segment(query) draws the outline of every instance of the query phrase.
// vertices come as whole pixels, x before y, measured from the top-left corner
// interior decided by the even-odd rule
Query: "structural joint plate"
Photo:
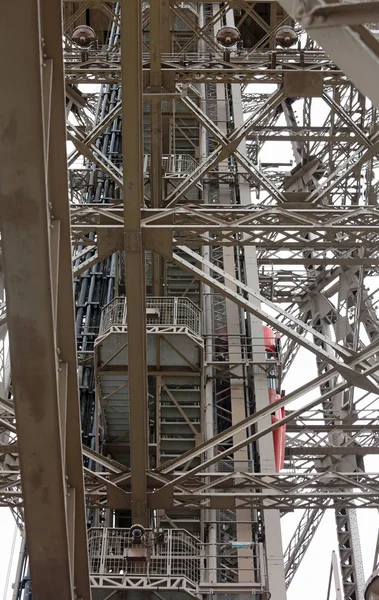
[[[141,232],[127,232],[129,233],[125,233],[125,250],[129,252],[139,252],[142,248],[142,239]]]

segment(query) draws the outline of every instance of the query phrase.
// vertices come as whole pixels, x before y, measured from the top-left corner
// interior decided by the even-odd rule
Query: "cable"
[[[7,600],[7,595],[9,584],[11,572],[13,564],[14,554],[16,539],[17,530],[18,530],[17,524],[15,524],[14,532],[13,537],[10,555],[9,559],[7,572],[4,589],[3,600]]]

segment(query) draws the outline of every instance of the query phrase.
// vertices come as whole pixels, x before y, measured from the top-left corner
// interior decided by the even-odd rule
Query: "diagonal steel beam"
[[[287,416],[273,424],[245,438],[241,441],[212,457],[204,461],[199,465],[178,476],[165,485],[164,488],[172,488],[177,485],[199,473],[207,470],[212,465],[229,456],[245,446],[253,443],[262,437],[272,432],[277,428],[286,424],[299,416],[304,412],[322,403],[332,395],[347,388],[348,384],[344,383],[335,387],[332,392],[328,391],[318,398],[307,403],[299,409],[292,412]],[[201,455],[205,447],[213,448],[215,445],[220,443],[220,439],[228,439],[231,435],[231,430],[236,426],[232,426],[225,432],[216,436],[209,441],[188,452],[177,459],[161,466],[159,470],[162,474],[167,474],[197,456]],[[251,426],[270,414],[278,408],[285,405],[293,400],[288,400],[291,394],[273,403],[244,420],[244,427]],[[365,374],[368,375],[376,371],[376,366],[366,369]],[[339,475],[342,480],[344,475]],[[241,423],[237,426],[241,429]],[[229,436],[225,436],[228,431]]]
[[[289,542],[284,554],[286,586],[288,588],[292,581],[320,524],[325,511],[323,509],[315,508],[313,509],[309,509],[304,512]]]
[[[236,149],[230,153],[235,157],[237,161],[268,193],[280,203],[285,201],[285,197],[251,161],[236,148]],[[228,148],[230,143],[228,137],[224,135],[217,125],[189,98],[182,98],[182,101],[188,109],[205,128],[211,133],[223,148]],[[247,126],[248,132],[243,135],[245,136],[253,130],[253,127]],[[240,127],[246,129],[246,124]],[[264,113],[268,113],[266,109]],[[276,92],[280,94],[282,92]]]
[[[120,189],[123,189],[123,172],[115,165],[92,143],[91,145],[87,145],[68,131],[67,134],[68,139],[72,142],[77,149],[78,152],[88,159],[96,164],[114,181],[119,185]]]
[[[213,168],[228,156],[235,152],[241,142],[253,129],[257,123],[283,100],[285,94],[280,90],[276,90],[268,100],[266,104],[253,113],[245,123],[238,128],[227,138],[227,142],[221,142],[222,134],[220,131],[218,137],[220,144],[208,157],[190,176],[177,186],[173,192],[166,198],[167,203],[167,207],[174,206],[196,183],[200,181],[209,170]]]
[[[191,31],[195,34],[194,39],[203,40],[207,46],[207,47],[212,48],[214,52],[218,52],[219,50],[217,43],[214,40],[214,35],[208,36],[205,32],[205,28],[204,27],[200,29],[193,24],[187,17],[186,19],[185,11],[178,10],[175,5],[176,4],[175,0],[170,2],[172,11],[175,15],[187,25],[189,31]],[[185,52],[181,48],[180,53]],[[188,43],[185,45],[188,46]]]
[[[117,25],[120,25],[120,20],[116,13],[112,10],[106,2],[101,2],[100,9],[105,15]]]
[[[330,346],[339,354],[347,359],[354,355],[354,353],[327,338],[303,321],[300,320],[263,296],[259,293],[249,288],[239,280],[233,277],[195,252],[183,246],[179,246],[178,248],[225,279],[226,279],[242,291],[261,303],[265,304],[271,309],[290,320],[293,324],[317,338],[321,342]],[[277,328],[284,326],[275,319],[271,319],[270,324]],[[296,336],[296,341],[300,344],[300,336]],[[282,332],[288,335],[288,328]],[[177,255],[173,256],[176,260]]]
[[[64,32],[68,32],[70,28],[80,17],[87,9],[91,7],[92,3],[93,0],[84,0],[76,11],[65,21],[64,28]]]
[[[164,473],[170,472],[193,458],[202,454],[214,447],[221,444],[226,440],[244,430],[255,422],[256,418],[260,419],[279,408],[283,407],[297,399],[302,397],[310,391],[324,384],[336,375],[336,369],[332,368],[324,374],[319,376],[272,404],[268,407],[241,421],[215,436],[210,440],[199,445],[194,449],[187,452],[177,459],[167,462],[158,469]],[[354,358],[351,362],[352,367],[360,365],[371,356],[375,355],[379,347],[379,340],[369,346],[360,354],[359,358]],[[339,385],[332,390],[334,394],[347,388],[350,385],[346,382]],[[368,375],[376,372],[376,366],[366,368],[364,372]],[[300,410],[299,414],[312,407],[308,406]],[[295,413],[291,411],[291,421],[296,417]],[[322,402],[322,397],[317,399],[316,405]]]
[[[350,131],[354,132],[357,138],[360,139],[361,143],[368,148],[372,147],[374,145],[372,143],[366,135],[361,129],[351,118],[346,112],[343,107],[339,104],[332,98],[329,95],[326,91],[324,91],[322,97],[332,110],[335,111],[348,126]]]
[[[227,12],[230,9],[229,2],[225,2],[209,19],[207,19],[206,23],[203,27],[199,27],[196,33],[181,49],[181,53],[185,53],[191,46],[196,39],[203,36],[207,29],[211,29],[211,34],[213,38],[214,36],[213,29],[215,25]],[[219,48],[216,49],[219,50]]]
[[[322,356],[325,361],[335,367],[340,374],[352,384],[374,393],[379,391],[376,385],[346,364],[342,363],[315,344],[298,334],[291,328],[277,320],[272,316],[239,294],[205,273],[175,253],[172,259],[185,270],[221,293],[227,298],[238,304],[247,311],[261,319],[318,356]],[[241,288],[246,293],[257,297],[257,294],[248,289],[242,283],[228,275],[224,271],[220,270],[223,277],[234,282],[236,286]],[[346,359],[352,356],[348,351],[337,345]],[[311,331],[314,329],[308,326],[304,322],[300,321],[298,325]],[[194,253],[198,258],[199,262],[203,262],[202,257]],[[217,268],[209,262],[211,269],[216,270]],[[296,320],[291,315],[291,317],[296,325]],[[268,302],[264,297],[262,301]],[[189,249],[185,248],[186,253]]]
[[[102,120],[98,122],[89,134],[80,141],[87,146],[91,146],[98,136],[100,136],[115,119],[121,114],[122,110],[122,103],[121,101],[116,104]],[[77,159],[80,155],[80,151],[75,149],[68,157],[68,166],[71,166]],[[72,139],[73,143],[75,143]]]

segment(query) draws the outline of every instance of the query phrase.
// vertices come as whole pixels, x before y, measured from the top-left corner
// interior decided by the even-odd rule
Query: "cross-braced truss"
[[[362,574],[356,508],[379,508],[379,473],[365,472],[364,457],[379,454],[378,298],[379,230],[377,199],[379,184],[378,90],[379,44],[368,28],[379,21],[378,8],[372,2],[329,4],[320,0],[204,2],[122,0],[118,2],[24,0],[4,8],[1,55],[11,93],[0,100],[3,148],[0,155],[2,259],[7,297],[0,307],[0,506],[9,506],[21,526],[25,518],[33,590],[41,598],[53,598],[57,586],[86,600],[90,593],[130,589],[187,595],[268,593],[283,599],[326,509],[335,511],[344,599],[361,599]],[[135,522],[175,531],[184,529],[207,546],[206,575],[198,581],[181,573],[155,575],[86,570],[85,501],[91,527],[114,524],[121,529]],[[295,509],[303,512],[285,552],[281,546],[279,519]],[[30,49],[29,63],[18,50],[11,65],[7,53],[13,21]],[[308,383],[282,393],[300,361],[305,351]],[[221,47],[216,33],[223,27],[238,27],[240,39],[228,49]],[[282,470],[277,471],[275,439],[286,427]],[[59,578],[53,569],[46,581],[39,575],[50,555],[60,560]],[[280,45],[280,27],[291,27],[297,40],[291,48]],[[92,27],[91,43],[81,45],[74,33],[79,26]],[[272,328],[277,342],[269,347],[261,323]],[[37,549],[36,530],[54,531]],[[71,263],[74,275],[75,316],[71,300]],[[248,550],[226,551],[243,540]],[[66,121],[68,181],[66,175],[64,117]],[[22,102],[33,89],[27,112]],[[7,330],[13,369],[10,377]],[[80,409],[77,394],[77,357]]]

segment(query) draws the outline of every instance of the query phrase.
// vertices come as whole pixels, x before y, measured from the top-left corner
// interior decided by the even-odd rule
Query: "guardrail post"
[[[172,530],[168,530],[168,537],[167,542],[168,542],[167,563],[167,576],[171,578],[172,570]]]
[[[104,528],[103,530],[101,544],[102,544],[101,549],[101,558],[99,568],[99,573],[104,575],[105,571],[105,565],[107,546],[108,528]]]
[[[262,542],[259,542],[258,545],[259,568],[260,583],[262,588],[266,588],[266,583],[267,577],[265,559]]]
[[[178,313],[178,299],[176,296],[174,299],[174,304],[173,325],[175,326],[177,325]]]
[[[123,301],[123,313],[122,324],[125,325],[127,321],[127,311],[126,298],[124,298]]]

